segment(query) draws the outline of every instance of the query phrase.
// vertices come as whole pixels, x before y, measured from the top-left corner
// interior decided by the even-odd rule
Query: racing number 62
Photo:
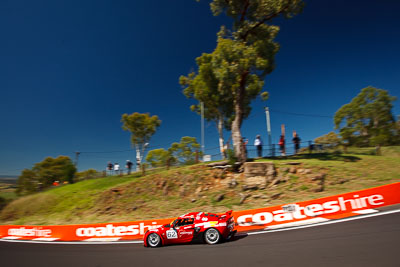
[[[166,230],[167,236],[168,239],[172,239],[177,238],[177,232],[173,230],[168,230],[167,232]]]

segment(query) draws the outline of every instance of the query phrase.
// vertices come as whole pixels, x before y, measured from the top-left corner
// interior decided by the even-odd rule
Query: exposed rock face
[[[267,184],[273,181],[275,177],[276,173],[275,167],[273,162],[246,162],[244,165],[244,184],[243,186],[244,190],[248,190],[251,188],[255,188],[261,189],[266,188]]]
[[[238,184],[238,183],[235,178],[232,178],[228,183],[228,187],[231,188],[235,188]]]
[[[275,168],[273,162],[246,162],[244,165],[244,172],[246,177],[259,176],[265,176],[269,174],[275,173]]]
[[[325,185],[325,180],[326,174],[324,173],[318,173],[316,174],[308,176],[310,177],[312,181],[316,182],[317,185],[318,186],[310,191],[314,192],[320,192],[324,191]]]
[[[326,174],[320,173],[319,174],[315,174],[311,176],[311,180],[313,181],[317,181],[318,180],[323,181],[325,178]]]
[[[216,167],[225,166],[229,164],[229,162],[227,161],[219,161],[221,162],[216,162],[208,164],[207,163],[207,167]]]
[[[279,176],[273,180],[269,185],[271,187],[280,183],[282,183],[287,182],[288,178],[283,176]]]
[[[271,199],[275,199],[273,200],[280,198],[282,195],[282,193],[275,193],[277,194],[273,194],[271,197]]]
[[[247,198],[248,198],[252,195],[250,194],[240,194],[241,200],[240,199],[240,204],[243,204]]]
[[[259,186],[257,185],[243,185],[242,188],[243,191],[254,190],[260,189],[259,188]]]
[[[216,201],[219,202],[223,200],[224,198],[224,194],[220,194],[216,197]]]

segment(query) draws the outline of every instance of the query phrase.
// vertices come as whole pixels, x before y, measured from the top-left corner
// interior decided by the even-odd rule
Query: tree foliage
[[[0,196],[0,211],[7,205],[9,201],[8,201],[4,198]]]
[[[184,164],[194,164],[199,157],[202,156],[202,152],[199,151],[200,147],[195,137],[192,137],[186,136],[181,138],[180,143],[176,143],[176,142],[172,144],[169,150],[177,161]]]
[[[122,129],[126,130],[131,132],[131,141],[133,145],[142,144],[149,142],[152,135],[154,134],[161,123],[161,119],[160,121],[157,115],[151,116],[147,113],[143,114],[135,112],[131,114],[123,114],[121,120],[123,124]]]
[[[131,131],[131,141],[138,151],[140,151],[140,155],[143,155],[146,145],[154,134],[161,123],[161,119],[160,121],[157,115],[152,116],[148,113],[143,114],[135,112],[131,114],[123,114],[121,121],[123,124],[122,128],[127,131]]]
[[[175,162],[175,158],[172,156],[171,151],[160,148],[161,149],[156,149],[149,151],[146,157],[146,161],[151,164],[152,167],[161,167],[169,165],[171,165]]]
[[[74,181],[74,176],[76,172],[76,168],[70,158],[66,156],[60,156],[56,158],[48,157],[41,162],[35,164],[32,169],[24,169],[18,179],[17,188],[17,193],[22,194],[31,193],[36,191],[41,188],[45,188],[51,186],[55,181],[73,183]]]
[[[393,107],[392,102],[395,101],[396,97],[390,96],[388,91],[369,86],[361,90],[361,92],[349,103],[344,105],[336,112],[334,117],[335,129],[338,129],[343,140],[347,145],[366,146],[385,145],[389,145],[394,143],[397,137],[398,133],[396,129],[395,121],[391,111]]]
[[[274,40],[279,30],[279,27],[268,24],[272,19],[281,15],[288,18],[300,12],[304,3],[300,0],[213,0],[211,3],[211,9],[214,15],[218,15],[224,13],[233,19],[233,27],[229,29],[223,26],[218,34],[218,40],[216,49],[211,54],[208,59],[212,73],[212,77],[215,77],[213,84],[217,84],[217,94],[222,96],[226,95],[230,96],[230,105],[234,113],[231,128],[235,152],[236,155],[241,162],[245,161],[245,153],[240,130],[243,120],[247,117],[251,110],[250,102],[260,94],[263,86],[265,76],[273,70],[275,66],[274,59],[275,55],[279,49],[279,45]],[[265,100],[268,96],[266,92],[261,95]],[[199,75],[201,75],[199,67]]]
[[[336,133],[332,131],[327,134],[326,134],[315,139],[314,138],[314,143],[319,144],[326,145],[330,147],[337,147],[340,143],[340,139]]]
[[[30,169],[24,169],[18,179],[16,193],[18,194],[31,193],[37,191],[39,187],[39,179],[37,176],[36,172]]]
[[[230,95],[228,90],[220,87],[220,83],[215,75],[213,67],[213,54],[204,53],[196,59],[196,61],[198,68],[198,73],[192,72],[187,76],[181,76],[179,81],[184,90],[185,97],[197,99],[200,103],[191,106],[191,110],[199,114],[201,113],[201,103],[203,103],[203,112],[206,120],[215,122],[219,136],[219,144],[222,155],[224,155],[223,152],[224,139],[223,132],[224,128],[230,130],[230,123],[233,117],[233,107],[232,96]]]

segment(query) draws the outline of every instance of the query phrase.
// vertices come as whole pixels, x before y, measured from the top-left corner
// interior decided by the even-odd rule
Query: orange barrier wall
[[[266,228],[279,224],[296,222],[315,218],[336,219],[356,215],[359,210],[371,209],[400,203],[400,182],[382,186],[354,192],[296,203],[296,211],[292,212],[285,212],[283,208],[286,205],[250,210],[234,212],[235,219],[238,225],[238,231],[247,231]]]
[[[400,183],[395,183],[378,187],[334,196],[301,202],[280,206],[233,212],[237,225],[237,231],[247,231],[267,228],[279,224],[303,221],[315,218],[323,218],[330,219],[356,215],[352,213],[360,210],[371,209],[400,203]],[[101,240],[98,238],[114,238],[119,240],[136,239],[140,239],[147,230],[171,222],[174,218],[164,219],[137,221],[131,222],[76,225],[44,226],[0,225],[0,238],[68,241],[91,240]],[[291,208],[292,210],[285,210],[285,208]]]

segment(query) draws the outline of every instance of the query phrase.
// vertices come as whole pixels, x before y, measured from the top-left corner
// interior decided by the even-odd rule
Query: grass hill
[[[0,213],[0,224],[31,224],[35,225],[91,223],[127,221],[146,219],[172,217],[191,211],[202,211],[223,212],[229,209],[239,210],[264,207],[322,197],[386,184],[400,181],[400,147],[387,147],[382,150],[383,156],[373,156],[373,149],[357,149],[345,154],[336,153],[306,154],[280,159],[262,159],[258,161],[273,161],[280,178],[279,182],[262,189],[249,190],[243,187],[244,175],[210,168],[203,164],[173,168],[169,170],[153,171],[144,177],[137,174],[122,177],[112,176],[88,180],[73,184],[53,188],[44,192],[18,198],[6,206]],[[324,174],[324,181],[313,181],[312,175]],[[293,169],[294,162],[300,165],[295,165],[297,169]],[[320,190],[323,182],[323,191]]]

